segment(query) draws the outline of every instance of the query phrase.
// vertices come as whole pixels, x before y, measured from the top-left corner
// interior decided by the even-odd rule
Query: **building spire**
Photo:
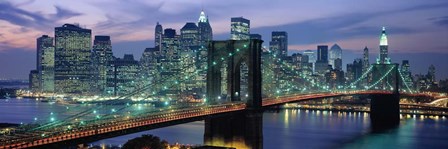
[[[380,38],[380,46],[387,46],[388,44],[387,38],[386,29],[385,27],[382,27],[382,32]]]
[[[206,16],[204,11],[202,9],[200,15],[198,22],[201,22],[206,23],[208,21],[207,16]]]

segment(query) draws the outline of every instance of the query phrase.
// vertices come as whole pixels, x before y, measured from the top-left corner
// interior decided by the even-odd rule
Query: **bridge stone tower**
[[[249,40],[238,40],[216,41],[209,42],[208,51],[207,85],[207,103],[211,104],[216,103],[221,99],[222,93],[221,89],[223,77],[227,77],[227,96],[232,101],[241,101],[240,72],[240,67],[244,62],[248,67],[248,82],[247,107],[250,109],[257,109],[261,107],[262,100],[261,93],[262,84],[261,71],[261,55],[262,51],[261,48],[262,40],[254,39]],[[221,76],[223,75],[221,67],[226,67],[226,76]]]
[[[378,131],[380,132],[384,130],[398,126],[400,121],[400,111],[399,102],[400,98],[399,87],[400,81],[399,77],[398,64],[374,64],[373,75],[377,80],[377,87],[380,87],[381,90],[383,86],[389,85],[393,87],[392,94],[378,95],[370,95],[371,100],[370,117],[373,131]],[[389,88],[386,89],[389,90]]]

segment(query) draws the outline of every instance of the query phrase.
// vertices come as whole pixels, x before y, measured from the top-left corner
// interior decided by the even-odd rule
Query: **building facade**
[[[315,71],[317,75],[321,75],[322,76],[329,71],[328,54],[328,46],[326,45],[318,45],[317,48],[317,60],[315,64]]]
[[[385,27],[383,27],[382,30],[382,32],[380,36],[380,49],[379,58],[377,60],[377,64],[390,64],[391,62],[390,58],[388,56],[388,42],[387,35],[385,29]]]
[[[94,41],[92,53],[92,63],[93,79],[96,83],[94,89],[91,89],[95,92],[101,94],[105,94],[106,92],[105,87],[106,89],[107,73],[108,69],[110,69],[110,63],[114,61],[113,55],[111,41],[109,36],[95,36]]]
[[[118,96],[128,95],[129,94],[136,90],[138,85],[137,81],[138,79],[140,70],[139,69],[139,65],[138,61],[134,60],[134,58],[132,54],[125,54],[123,58],[117,58],[110,64],[111,66],[108,72],[107,77],[107,82],[106,91],[107,95]]]
[[[250,38],[250,20],[246,19],[242,17],[235,17],[231,18],[231,38],[229,39],[236,40],[249,40]]]
[[[54,92],[54,63],[55,53],[54,49],[53,38],[48,36],[49,35],[44,35],[38,38],[37,39],[37,68],[38,74],[37,79],[39,80],[38,83],[37,91],[39,92],[52,93]]]
[[[55,91],[58,93],[66,93],[85,94],[90,92],[91,88],[91,77],[92,73],[91,68],[91,30],[82,28],[78,25],[68,24],[64,24],[63,26],[55,28]]]
[[[163,28],[161,24],[160,25],[158,21],[155,28],[154,42],[154,46],[159,48],[160,51],[161,45],[163,32]]]
[[[274,31],[273,33],[272,31],[271,42],[269,43],[270,45],[272,53],[273,52],[275,52],[275,56],[276,54],[279,58],[284,59],[286,58],[288,50],[288,37],[287,32],[283,31]]]
[[[337,59],[341,59],[342,61],[342,51],[341,47],[337,44],[335,44],[330,48],[329,53],[329,64],[332,65],[333,70],[334,69],[336,69],[337,65],[336,67],[335,60]]]

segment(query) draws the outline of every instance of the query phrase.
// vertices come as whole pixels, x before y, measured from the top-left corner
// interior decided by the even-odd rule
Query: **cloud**
[[[428,19],[428,20],[433,21],[434,24],[439,25],[444,27],[448,27],[448,16],[444,16],[440,17],[436,17]]]
[[[38,12],[34,12],[25,10],[18,7],[19,6],[24,4],[15,5],[7,2],[2,2],[4,3],[0,3],[0,20],[3,20],[8,22],[12,24],[24,27],[29,27],[34,28],[38,30],[48,30],[48,28],[52,28],[56,21],[57,23],[57,21],[77,16],[81,15],[83,14],[79,13],[66,9],[63,8],[59,6],[54,6],[56,10],[56,12],[57,13],[46,16],[45,14]]]
[[[60,6],[55,6],[56,10],[56,14],[54,14],[52,20],[56,21],[66,19],[73,17],[82,15],[82,13],[75,12],[67,9],[65,9]]]
[[[4,20],[13,24],[21,26],[32,26],[37,28],[41,28],[42,23],[46,23],[48,20],[40,14],[36,13],[29,12],[18,8],[14,5],[10,3],[6,2],[2,2],[4,3],[0,3],[0,20]]]
[[[56,13],[52,14],[47,14],[40,12],[36,12],[21,8],[19,7],[31,4],[31,3],[35,1],[28,1],[17,4],[13,4],[8,2],[0,2],[0,22],[2,30],[0,30],[1,37],[0,38],[0,50],[17,49],[30,49],[35,47],[35,38],[43,34],[47,34],[52,31],[56,24],[59,24],[59,21],[77,16],[83,15],[81,14],[64,8],[59,6],[54,6]]]

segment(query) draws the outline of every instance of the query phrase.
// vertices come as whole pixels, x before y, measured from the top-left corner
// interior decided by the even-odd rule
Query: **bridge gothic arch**
[[[248,70],[247,87],[247,108],[257,108],[261,107],[261,85],[262,87],[261,79],[261,55],[262,51],[261,48],[262,40],[252,39],[250,40],[237,40],[215,41],[211,41],[208,46],[207,87],[207,103],[213,104],[219,102],[220,100],[241,101],[241,78],[240,74],[241,70],[241,66],[243,63],[247,65]],[[223,97],[221,93],[222,79],[225,77],[227,81],[227,98]],[[222,66],[226,63],[227,70],[226,76],[222,76]]]

